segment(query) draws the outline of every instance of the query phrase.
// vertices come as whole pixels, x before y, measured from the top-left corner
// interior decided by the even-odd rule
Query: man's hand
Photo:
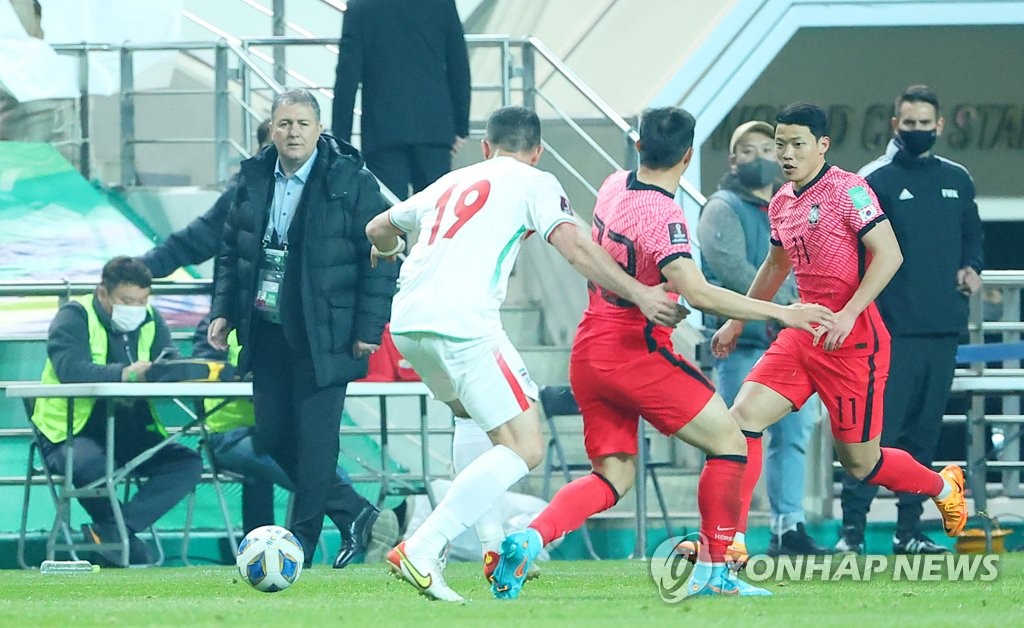
[[[450,155],[454,158],[461,149],[466,143],[466,137],[456,136],[450,150]]]
[[[381,346],[378,344],[374,344],[356,340],[353,344],[352,354],[357,359],[368,356],[377,350]]]
[[[222,351],[227,350],[227,337],[231,330],[231,325],[225,318],[220,317],[212,320],[208,328],[207,339],[208,343],[214,348]]]
[[[844,309],[834,315],[832,322],[827,328],[821,327],[817,330],[812,331],[815,335],[813,344],[816,346],[824,334],[824,341],[823,346],[824,350],[829,351],[840,349],[851,332],[857,317]],[[821,333],[827,329],[827,333]]]
[[[730,318],[713,336],[711,342],[711,352],[716,358],[723,359],[727,357],[735,348],[738,340],[742,332],[744,322]]]
[[[816,304],[795,303],[784,307],[786,311],[780,322],[789,327],[809,331],[817,337],[831,327],[836,315],[829,308]]]
[[[638,292],[634,301],[646,318],[657,324],[670,327],[674,327],[689,314],[689,310],[680,304],[668,294],[669,286],[666,282],[655,286],[646,286]]]
[[[146,381],[146,374],[151,366],[151,362],[147,361],[138,361],[128,366],[123,368],[121,375],[121,382],[142,382]]]
[[[966,296],[970,296],[979,290],[982,285],[982,281],[980,277],[973,267],[967,266],[957,271],[957,288],[960,293]]]
[[[375,269],[380,260],[383,260],[391,262],[395,262],[398,258],[399,252],[393,254],[388,256],[382,256],[376,246],[372,245],[370,253],[370,267]]]

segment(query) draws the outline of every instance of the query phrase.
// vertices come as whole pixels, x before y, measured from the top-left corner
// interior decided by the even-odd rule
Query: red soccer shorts
[[[665,435],[674,435],[703,409],[715,393],[713,386],[696,367],[664,346],[658,346],[653,353],[624,351],[616,363],[594,361],[574,350],[570,363],[570,382],[583,416],[585,445],[589,459],[619,453],[633,455],[637,453],[638,420],[640,416]]]
[[[881,433],[883,422],[883,400],[890,362],[889,334],[881,325],[869,346],[870,352],[823,351],[821,344],[812,346],[810,333],[792,329],[783,330],[751,371],[746,380],[759,383],[779,393],[799,409],[814,392],[818,393],[830,416],[832,433],[835,440],[846,443],[856,443],[870,441]]]

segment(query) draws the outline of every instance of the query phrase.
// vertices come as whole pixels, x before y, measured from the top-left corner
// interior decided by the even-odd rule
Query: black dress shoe
[[[798,523],[795,529],[786,532],[781,535],[772,534],[769,548],[767,554],[774,557],[782,555],[802,555],[807,556],[833,554],[832,550],[819,546],[807,532],[803,523]]]
[[[371,505],[367,505],[357,516],[350,526],[346,529],[341,531],[341,545],[333,564],[333,569],[342,569],[352,562],[357,556],[365,553],[370,541],[373,526],[380,513],[379,509]]]

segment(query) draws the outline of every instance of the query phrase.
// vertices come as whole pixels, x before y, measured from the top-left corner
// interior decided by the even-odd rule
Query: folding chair
[[[560,470],[566,483],[572,481],[571,472],[591,471],[591,463],[572,463],[568,462],[555,422],[555,417],[580,415],[580,410],[569,386],[546,386],[540,390],[540,399],[550,433],[545,461],[543,492],[545,499],[550,499],[550,486],[552,471]],[[645,469],[646,474],[651,480],[661,511],[667,534],[672,537],[673,528],[664,496],[657,477],[656,469],[670,466],[670,462],[651,462],[647,454],[643,460],[638,461]],[[587,549],[593,558],[598,558],[592,545],[588,530],[585,526],[581,529]],[[650,452],[650,439],[645,437],[644,453]]]
[[[56,488],[64,483],[64,476],[50,471],[45,462],[39,440],[41,436],[33,424],[31,428],[32,438],[29,449],[17,548],[17,562],[22,569],[33,569],[25,560],[25,549],[27,538],[27,526],[32,486],[46,483],[55,511],[59,509],[60,502]],[[152,525],[148,532],[157,551],[157,556],[153,566],[163,565],[165,556],[160,537]],[[66,544],[73,545],[71,530],[68,520],[61,518],[59,525]],[[137,483],[142,479],[133,475],[125,484],[124,501],[128,500],[132,481]],[[34,410],[34,399],[24,398],[24,404],[27,417],[31,417]],[[79,560],[78,552],[73,550],[67,550],[71,560]]]

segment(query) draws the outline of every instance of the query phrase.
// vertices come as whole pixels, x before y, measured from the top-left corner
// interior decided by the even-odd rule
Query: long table
[[[134,398],[171,399],[191,417],[179,431],[119,467],[115,466],[114,453],[115,427],[114,404],[107,404],[108,414],[106,437],[106,467],[104,477],[77,489],[73,483],[73,447],[66,447],[66,471],[58,499],[58,508],[47,542],[47,558],[52,560],[57,551],[108,549],[120,550],[123,565],[127,565],[129,552],[128,535],[115,488],[137,468],[169,443],[176,441],[193,428],[205,429],[203,403],[195,403],[192,409],[181,400],[200,401],[207,398],[243,399],[252,397],[252,382],[184,382],[180,383],[145,383],[9,384],[6,389],[7,397],[30,398],[68,398],[68,442],[73,443],[72,425],[75,400],[87,398],[100,399],[130,399]],[[388,473],[388,432],[387,399],[395,397],[418,397],[420,402],[419,434],[422,439],[422,471],[420,475],[429,498],[434,504],[434,497],[430,489],[429,426],[427,412],[428,388],[420,382],[353,382],[347,386],[346,397],[376,397],[380,399],[380,439],[382,496],[396,475]],[[121,539],[120,543],[87,544],[57,543],[59,529],[69,525],[71,498],[105,497],[110,500]],[[234,545],[234,536],[223,492],[215,485],[229,537]],[[342,429],[354,433],[376,433],[358,428]]]

